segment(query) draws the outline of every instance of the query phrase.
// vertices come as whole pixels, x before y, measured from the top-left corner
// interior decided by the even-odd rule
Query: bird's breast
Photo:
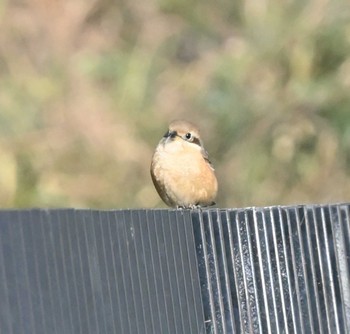
[[[165,173],[173,173],[181,176],[181,175],[185,176],[191,174],[195,174],[201,170],[206,165],[206,161],[203,158],[200,152],[172,151],[161,150],[156,152],[154,159],[156,160],[158,167],[162,169]]]
[[[166,203],[181,205],[185,206],[199,204],[204,205],[208,205],[213,202],[217,191],[217,181],[213,170],[208,162],[204,158],[199,150],[187,150],[183,149],[173,150],[175,149],[168,150],[165,146],[160,146],[155,152],[152,163],[152,173],[160,190],[160,194]]]

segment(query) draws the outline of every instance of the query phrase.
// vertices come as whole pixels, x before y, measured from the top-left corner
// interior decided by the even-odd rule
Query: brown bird
[[[215,204],[214,200],[216,196],[218,187],[217,180],[214,172],[214,168],[208,158],[208,154],[204,148],[200,136],[199,131],[196,126],[189,122],[181,120],[177,120],[170,123],[168,130],[160,141],[153,156],[151,166],[151,176],[156,189],[159,195],[168,206],[180,208],[190,208],[210,206]]]

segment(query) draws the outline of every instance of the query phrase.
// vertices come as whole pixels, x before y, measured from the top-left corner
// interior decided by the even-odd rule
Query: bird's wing
[[[201,152],[204,159],[209,165],[213,170],[215,170],[213,166],[213,165],[209,159],[208,152],[204,149],[203,145],[201,151]]]

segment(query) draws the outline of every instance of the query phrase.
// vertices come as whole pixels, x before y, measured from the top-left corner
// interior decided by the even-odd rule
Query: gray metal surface
[[[13,334],[118,333],[203,333],[204,324],[195,250],[189,212],[176,213],[165,210],[101,211],[73,210],[0,211],[0,333]]]
[[[206,328],[206,333],[350,333],[350,238],[349,205],[334,205],[332,206],[312,206],[284,207],[207,211],[200,215],[192,214],[197,250]]]
[[[350,333],[350,238],[349,205],[258,208],[231,210],[218,209],[202,210],[124,210],[110,211],[88,210],[24,210],[0,211],[0,333],[19,334],[26,333],[93,333],[150,334],[187,333]]]

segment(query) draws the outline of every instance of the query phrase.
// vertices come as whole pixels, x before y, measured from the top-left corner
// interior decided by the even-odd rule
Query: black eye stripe
[[[179,137],[191,143],[193,143],[201,147],[202,147],[202,145],[200,139],[196,137],[191,133],[189,132],[184,135],[180,136],[177,132],[178,131],[170,131],[170,130],[166,132],[163,137],[166,138],[172,138]]]
[[[193,138],[192,143],[193,143],[199,146],[202,146],[200,140],[196,137],[191,137]]]

